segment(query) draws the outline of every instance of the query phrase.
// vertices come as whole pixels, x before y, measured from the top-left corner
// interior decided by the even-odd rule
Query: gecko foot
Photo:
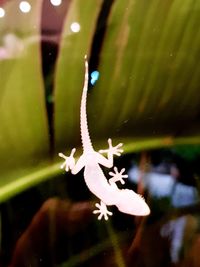
[[[112,140],[109,138],[108,140],[109,148],[105,150],[99,150],[99,153],[109,153],[113,155],[119,156],[123,153],[123,149],[120,148],[124,145],[121,143],[115,146],[112,146]]]
[[[99,220],[103,219],[102,218],[103,216],[105,220],[108,220],[108,216],[112,216],[113,214],[113,213],[107,210],[107,206],[101,201],[100,205],[99,203],[96,203],[95,205],[97,208],[97,210],[94,210],[93,213],[95,214],[99,214],[98,219]]]
[[[65,156],[63,153],[59,153],[58,155],[65,160],[63,164],[60,167],[61,169],[65,169],[66,173],[67,172],[70,170],[72,170],[75,164],[74,154],[76,150],[77,149],[73,148],[69,157]]]
[[[120,173],[117,168],[118,167],[114,167],[114,172],[109,172],[109,175],[113,177],[109,179],[109,183],[112,184],[110,183],[114,183],[118,181],[122,182],[121,183],[121,184],[125,184],[125,181],[122,179],[127,178],[128,178],[128,175],[124,174],[123,174],[125,170],[125,168],[121,169]]]

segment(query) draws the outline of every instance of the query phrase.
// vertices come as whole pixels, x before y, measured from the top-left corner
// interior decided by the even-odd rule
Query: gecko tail
[[[120,190],[120,195],[118,201],[118,202],[116,205],[119,210],[120,211],[131,215],[140,216],[146,216],[150,214],[150,209],[149,207],[142,196],[136,193],[132,190],[126,189],[122,189],[124,190]]]
[[[87,117],[86,104],[87,100],[88,84],[89,79],[88,66],[87,55],[85,55],[85,75],[84,84],[83,88],[81,101],[80,116],[80,120],[81,136],[83,148],[84,151],[93,151],[93,148],[89,133],[88,126]]]

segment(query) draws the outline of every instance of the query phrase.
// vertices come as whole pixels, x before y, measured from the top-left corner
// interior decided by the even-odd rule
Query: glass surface
[[[160,267],[200,267],[200,234],[199,230],[200,220],[199,182],[200,172],[200,129],[199,125],[200,103],[199,85],[200,77],[199,49],[200,45],[200,1],[184,0],[132,0],[128,1],[112,0],[0,0],[0,201],[0,266],[19,267],[73,267],[77,266]],[[79,158],[83,150],[80,132],[80,113],[81,99],[84,81],[84,58],[86,54],[89,65],[89,76],[87,100],[87,115],[89,132],[93,146],[96,151],[108,149],[111,144],[108,138],[112,138],[113,147],[123,142],[123,154],[115,157],[112,168],[100,166],[107,180],[105,189],[109,188],[115,198],[112,205],[107,204],[108,211],[114,214],[107,219],[98,220],[99,213],[94,213],[101,201],[87,186],[101,184],[99,173],[94,171],[91,184],[85,183],[83,169],[76,175],[59,168],[64,162],[58,154],[70,155],[72,149],[76,147],[75,160]],[[141,210],[125,196],[133,191],[142,196],[152,212],[147,216],[135,216],[118,211],[130,209],[135,205],[137,213]],[[90,156],[86,163],[89,167],[95,163],[95,157]],[[118,171],[124,176],[115,176]]]

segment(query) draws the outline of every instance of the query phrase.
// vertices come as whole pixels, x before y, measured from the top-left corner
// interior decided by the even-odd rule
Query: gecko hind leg
[[[103,216],[105,220],[108,220],[108,216],[112,216],[113,214],[112,212],[108,211],[107,207],[101,200],[100,204],[98,203],[97,203],[94,205],[98,208],[92,212],[95,214],[99,214],[98,216],[98,220],[101,220]]]
[[[122,179],[127,178],[128,178],[128,175],[126,174],[122,174],[125,172],[125,168],[121,169],[121,171],[118,171],[117,167],[114,167],[114,172],[109,172],[109,175],[113,177],[109,179],[109,182],[112,186],[112,183],[117,183],[115,182],[119,181],[122,183],[120,184],[125,184],[125,181]]]

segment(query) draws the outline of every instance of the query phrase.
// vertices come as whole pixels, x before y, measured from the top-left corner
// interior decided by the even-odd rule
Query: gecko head
[[[150,214],[150,209],[145,200],[141,195],[137,194],[133,191],[128,189],[125,189],[121,191],[121,196],[118,203],[117,204],[118,209],[122,212],[133,215],[138,216],[146,216]]]

